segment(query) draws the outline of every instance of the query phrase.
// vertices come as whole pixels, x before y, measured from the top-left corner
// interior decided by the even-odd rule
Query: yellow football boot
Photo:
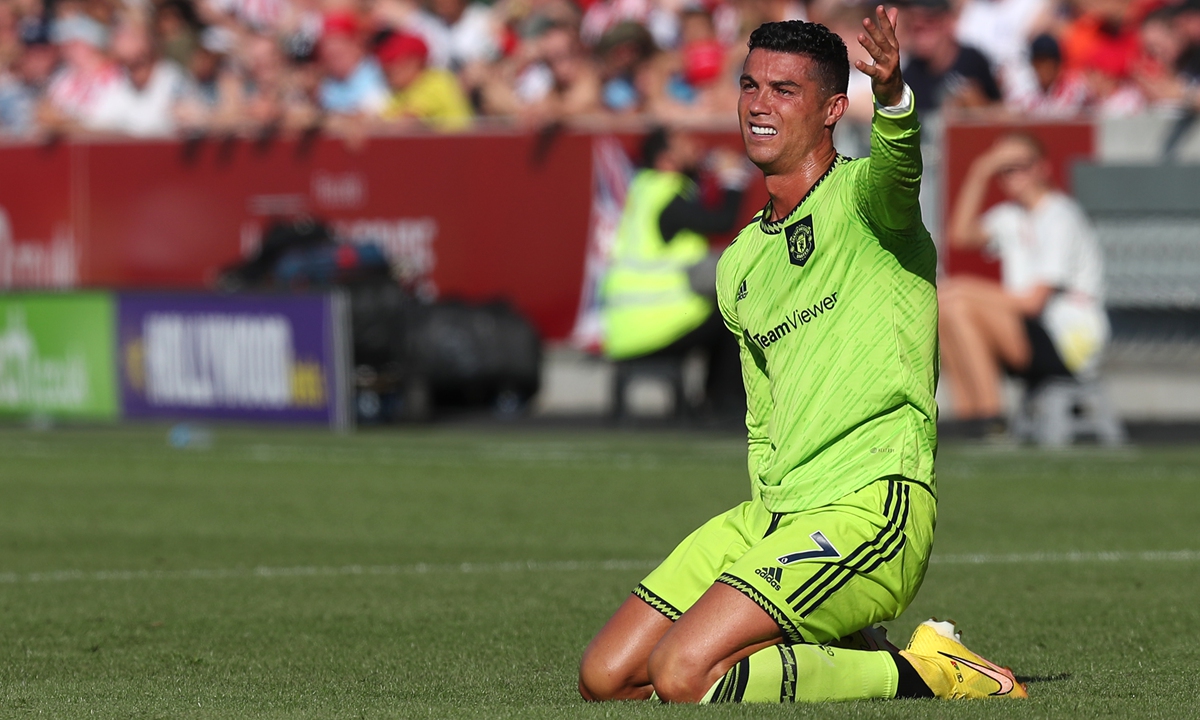
[[[932,618],[918,626],[902,656],[906,658],[937,697],[945,699],[1001,697],[999,698],[1028,698],[1026,687],[1017,681],[1010,669],[997,666],[965,647],[953,622],[940,622]]]

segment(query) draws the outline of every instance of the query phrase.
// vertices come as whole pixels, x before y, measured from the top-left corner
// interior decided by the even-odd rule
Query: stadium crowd
[[[733,125],[738,76],[749,32],[765,21],[798,18],[823,22],[847,39],[854,60],[865,7],[854,0],[501,0],[488,4],[464,0],[0,0],[0,135],[40,139],[70,133],[112,133],[143,137],[327,132],[353,134],[390,129],[455,131],[486,122],[538,128],[565,122],[596,127],[636,120]],[[1160,107],[1186,113],[1200,108],[1200,0],[906,0],[900,21],[906,76],[924,112],[940,110],[1003,117],[1118,116]],[[872,112],[867,77],[852,73],[851,115],[864,119]]]

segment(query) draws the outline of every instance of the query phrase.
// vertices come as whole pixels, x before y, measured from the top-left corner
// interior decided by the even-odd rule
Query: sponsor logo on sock
[[[1014,689],[1014,682],[1007,672],[1000,668],[981,658],[984,664],[980,664],[963,658],[939,651],[944,656],[984,675],[997,682],[999,686],[998,690],[989,694],[993,696],[1006,695]],[[962,681],[961,674],[958,680]]]
[[[767,567],[756,570],[755,573],[766,580],[769,585],[777,591],[781,590],[782,568],[776,567]]]

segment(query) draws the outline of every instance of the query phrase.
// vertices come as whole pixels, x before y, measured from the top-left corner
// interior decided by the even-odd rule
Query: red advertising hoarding
[[[6,287],[209,288],[221,268],[236,262],[255,248],[269,218],[309,212],[357,241],[373,240],[437,295],[477,299],[509,298],[549,337],[565,336],[574,320],[582,274],[591,196],[591,136],[564,133],[549,140],[528,135],[374,138],[355,148],[339,140],[250,142],[246,141],[205,141],[194,143],[102,143],[0,148],[0,162],[13,171],[1,174],[0,201],[12,228],[0,250],[7,264],[0,279]]]

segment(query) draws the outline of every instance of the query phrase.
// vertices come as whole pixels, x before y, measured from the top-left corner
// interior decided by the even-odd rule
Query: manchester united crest
[[[808,215],[785,229],[789,257],[791,264],[801,267],[805,265],[810,258],[815,248],[814,234],[812,216]]]

